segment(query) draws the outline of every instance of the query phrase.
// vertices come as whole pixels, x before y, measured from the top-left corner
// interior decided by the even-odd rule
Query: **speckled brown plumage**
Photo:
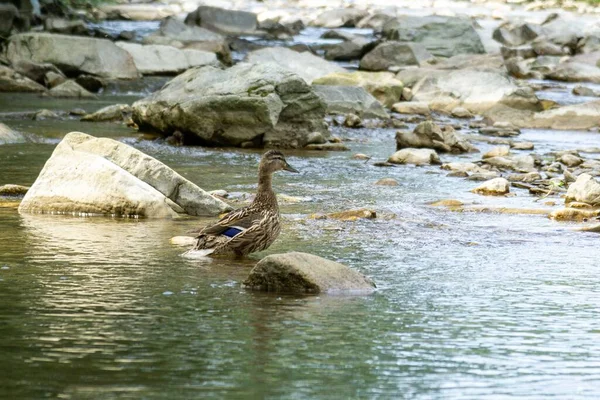
[[[281,152],[272,150],[264,153],[259,166],[259,180],[257,194],[252,204],[229,213],[217,222],[204,228],[199,234],[193,250],[211,250],[209,254],[213,256],[245,256],[251,253],[265,250],[275,241],[281,231],[279,210],[276,196],[272,188],[272,173],[283,169],[292,172],[298,172],[288,164]],[[233,237],[223,235],[230,227],[237,227],[245,229]]]

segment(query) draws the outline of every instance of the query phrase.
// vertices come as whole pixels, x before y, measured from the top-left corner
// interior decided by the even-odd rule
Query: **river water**
[[[576,225],[554,222],[542,215],[454,212],[428,206],[429,202],[450,197],[471,204],[525,208],[550,208],[519,188],[509,198],[488,198],[469,193],[479,183],[449,177],[437,167],[374,167],[372,161],[383,161],[395,151],[394,129],[334,129],[333,133],[348,141],[351,152],[332,153],[287,151],[287,159],[301,174],[278,173],[273,182],[276,192],[287,196],[280,201],[284,222],[282,235],[271,248],[244,261],[217,260],[210,262],[182,258],[183,249],[170,244],[168,239],[206,223],[203,219],[150,220],[21,215],[9,203],[0,212],[0,398],[17,399],[63,398],[70,399],[280,398],[307,399],[374,398],[470,399],[523,398],[597,398],[600,392],[599,249],[597,234],[576,231]],[[163,82],[160,78],[145,80],[140,87],[109,88],[98,101],[52,100],[31,95],[0,95],[1,121],[29,135],[29,143],[0,146],[0,183],[32,184],[61,137],[73,130],[120,140],[152,155],[207,190],[224,189],[237,196],[236,206],[243,205],[242,194],[254,192],[260,151],[170,146],[159,140],[150,141],[126,127],[111,123],[84,123],[74,119],[31,121],[6,113],[44,109],[68,110],[81,106],[89,112],[111,103],[133,101]],[[312,253],[344,263],[375,279],[379,290],[371,296],[288,296],[248,292],[240,285],[256,261],[266,255],[294,250]],[[534,141],[537,153],[598,145],[598,133],[525,130],[519,139]],[[377,210],[378,219],[353,222],[309,219],[309,215],[361,207]],[[384,176],[398,180],[399,187],[378,186],[373,183]],[[477,160],[480,154],[442,157],[443,161]],[[350,159],[357,151],[374,157],[368,162]],[[565,102],[574,100],[563,92],[550,95]],[[491,145],[475,143],[484,152]]]

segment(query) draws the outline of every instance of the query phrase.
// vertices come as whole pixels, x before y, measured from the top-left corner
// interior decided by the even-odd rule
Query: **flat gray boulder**
[[[332,293],[367,294],[375,291],[375,285],[371,280],[360,273],[342,264],[313,255],[299,252],[290,252],[292,253],[270,255],[260,260],[251,271],[247,279],[243,282],[243,286],[249,289],[271,292],[304,293]]]
[[[31,33],[16,34],[9,38],[6,50],[6,56],[12,65],[24,60],[36,63],[52,63],[68,75],[85,73],[111,79],[134,79],[139,77],[138,71],[130,54],[117,46],[109,40],[85,37],[46,33]]]
[[[116,42],[116,45],[129,53],[133,58],[136,66],[139,72],[145,75],[156,75],[177,74],[193,67],[208,65],[218,67],[220,64],[215,53],[200,50],[186,49],[181,50],[171,46],[159,45],[142,45],[137,43],[123,42]]]
[[[383,34],[387,39],[411,43],[420,43],[431,53],[436,56],[449,57],[461,54],[484,54],[485,50],[480,38],[469,19],[458,17],[430,16],[402,16],[386,23],[383,27]]]
[[[313,85],[315,91],[327,105],[327,113],[332,114],[346,114],[350,113],[355,114],[362,118],[381,118],[385,119],[389,117],[382,104],[364,89],[361,87],[343,86]]]
[[[108,138],[96,138],[81,132],[71,132],[59,143],[20,205],[19,213],[53,213],[79,215],[101,215],[155,217],[175,217],[181,214],[213,216],[229,210],[230,206],[207,193],[159,161],[127,145]]]
[[[163,88],[148,97],[133,104],[133,119],[142,129],[147,128],[169,135],[178,130],[195,142],[202,144],[253,147],[267,146],[284,147],[302,147],[308,143],[309,134],[316,131],[324,132],[323,119],[327,106],[310,86],[299,76],[274,64],[256,64],[241,63],[224,71],[211,67],[193,68],[169,81]]]
[[[386,71],[391,67],[414,66],[420,66],[429,60],[434,58],[424,46],[420,44],[405,43],[391,41],[382,43],[377,46],[363,57],[360,62],[360,67],[362,70],[375,71]]]
[[[254,33],[257,29],[257,18],[256,14],[250,12],[237,10],[231,10],[222,8],[207,6],[201,6],[186,16],[185,23],[189,25],[196,25],[213,31],[231,35],[241,35],[250,33]]]
[[[308,52],[304,52],[300,53],[283,47],[276,47],[257,50],[251,52],[246,56],[245,61],[258,64],[269,63],[273,63],[295,73],[303,78],[308,84],[312,83],[315,79],[320,78],[332,73],[348,72],[346,69],[334,63],[325,60]]]

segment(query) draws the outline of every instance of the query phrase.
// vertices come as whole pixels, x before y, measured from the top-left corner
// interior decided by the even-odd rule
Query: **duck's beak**
[[[283,169],[287,171],[295,173],[299,173],[300,172],[291,166],[286,162],[285,161],[285,165]]]

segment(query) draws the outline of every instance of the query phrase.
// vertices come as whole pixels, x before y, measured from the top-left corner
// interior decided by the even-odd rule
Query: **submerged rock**
[[[125,50],[133,57],[136,66],[139,72],[146,75],[153,74],[176,74],[184,71],[190,68],[207,65],[218,67],[220,64],[215,53],[200,50],[186,49],[181,50],[171,46],[155,45],[143,45],[135,43],[123,42],[117,42],[116,45]]]
[[[193,68],[169,81],[163,88],[150,96],[133,104],[133,119],[142,129],[149,128],[160,132],[167,136],[177,130],[189,137],[190,141],[214,145],[300,147],[308,143],[309,134],[316,131],[325,133],[323,122],[326,106],[317,94],[301,77],[278,66],[270,63],[264,65],[241,63],[224,71],[211,67]]]
[[[29,189],[29,187],[20,185],[8,184],[0,186],[0,196],[20,197],[25,195]]]
[[[397,186],[399,185],[398,181],[392,178],[383,178],[375,182],[375,185],[386,186]]]
[[[473,190],[474,193],[485,195],[490,195],[497,196],[504,195],[510,192],[510,185],[509,181],[504,178],[495,178],[485,182],[481,185]]]
[[[376,211],[368,209],[356,209],[354,210],[350,210],[333,213],[328,214],[324,215],[324,219],[331,219],[343,221],[355,221],[361,219],[374,219],[378,217]],[[319,217],[314,219],[320,219]]]
[[[566,205],[573,202],[579,202],[588,204],[594,207],[600,207],[600,184],[591,175],[584,173],[577,177],[577,180],[569,186],[565,200]]]
[[[402,81],[395,79],[394,74],[390,72],[373,72],[357,71],[355,72],[337,72],[318,78],[313,81],[313,85],[348,86],[354,86],[361,87],[365,89],[385,106],[390,107],[401,99],[402,93],[404,87]]]
[[[304,148],[307,150],[330,151],[349,151],[350,149],[342,143],[314,143],[310,144],[307,144]]]
[[[387,113],[379,101],[361,87],[342,86],[312,85],[315,91],[327,105],[327,113],[332,114],[345,114],[352,113],[357,115],[362,118],[381,118],[385,119],[389,117]]]
[[[566,208],[553,211],[549,216],[552,219],[559,221],[571,221],[580,222],[585,221],[596,218],[600,215],[600,210],[595,210],[576,208],[566,207]]]
[[[25,137],[21,134],[15,131],[6,125],[0,122],[0,145],[8,144],[21,143],[25,142]]]
[[[300,76],[308,83],[312,83],[315,79],[320,78],[332,73],[348,72],[347,70],[336,64],[325,60],[308,52],[301,53],[282,47],[275,48],[266,48],[250,52],[246,57],[245,61],[258,64],[273,63]]]
[[[28,213],[101,214],[106,215],[152,217],[173,217],[182,214],[214,216],[231,209],[229,205],[213,197],[159,161],[129,146],[108,138],[96,138],[80,132],[70,132],[58,145],[33,185],[19,206],[19,212]]]
[[[442,164],[439,157],[435,150],[429,149],[403,148],[392,155],[388,160],[389,163],[396,164],[413,164],[418,166],[421,165]]]
[[[125,114],[131,114],[131,107],[127,104],[117,104],[115,105],[107,106],[93,113],[84,115],[81,119],[81,121],[94,122],[117,121],[122,121]]]
[[[299,252],[290,252],[292,253],[270,255],[261,260],[251,271],[247,279],[243,282],[243,286],[249,289],[271,292],[306,293],[370,293],[374,291],[375,285],[371,280],[358,272],[342,264],[313,255]]]
[[[7,59],[13,64],[23,60],[38,63],[50,63],[57,66],[68,75],[85,73],[113,79],[134,79],[140,77],[131,55],[108,40],[78,36],[70,36],[58,34],[42,33],[24,33],[11,36],[7,44],[6,55]]]

